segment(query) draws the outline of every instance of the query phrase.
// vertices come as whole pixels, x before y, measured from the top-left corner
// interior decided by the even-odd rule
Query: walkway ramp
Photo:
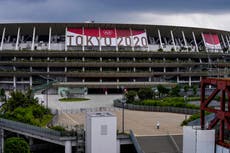
[[[183,139],[182,135],[165,135],[163,136],[139,136],[135,137],[136,139],[136,143],[138,143],[139,148],[136,148],[135,143],[134,141],[133,143],[138,153],[182,153]]]

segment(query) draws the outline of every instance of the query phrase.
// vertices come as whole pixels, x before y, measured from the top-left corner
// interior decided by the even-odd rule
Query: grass
[[[63,98],[59,99],[59,101],[64,102],[80,102],[89,100],[91,99],[85,98]]]

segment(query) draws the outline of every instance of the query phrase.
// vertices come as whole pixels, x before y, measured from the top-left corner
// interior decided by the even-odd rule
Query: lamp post
[[[121,100],[122,106],[122,132],[123,134],[125,130],[124,129],[124,109],[126,101],[126,99],[124,95]]]
[[[185,94],[184,98],[185,106],[186,108],[187,100],[187,96]],[[185,120],[187,120],[187,114],[185,112]]]

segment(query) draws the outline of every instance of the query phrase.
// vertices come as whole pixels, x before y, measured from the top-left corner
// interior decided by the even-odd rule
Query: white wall
[[[215,151],[215,130],[200,130],[200,128],[196,127],[196,128],[189,126],[184,126],[183,129],[183,153],[214,153]]]
[[[216,153],[230,153],[230,149],[217,145],[216,146]]]

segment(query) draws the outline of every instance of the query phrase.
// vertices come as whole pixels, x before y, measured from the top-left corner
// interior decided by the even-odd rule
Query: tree
[[[179,84],[178,86],[177,84],[173,89],[172,87],[171,93],[170,91],[171,96],[176,96],[174,97],[179,96],[180,88]]]
[[[167,94],[169,93],[169,89],[168,89],[162,85],[158,85],[157,88],[157,89],[159,93],[159,97],[162,97],[162,95]]]
[[[133,90],[131,90],[127,92],[125,96],[126,96],[127,102],[127,103],[131,103],[134,102],[135,98],[137,94],[137,92]]]
[[[26,107],[33,105],[38,105],[38,100],[33,97],[32,92],[33,91],[29,90],[24,94],[22,92],[18,91],[11,92],[11,96],[6,102],[3,107],[3,111],[9,111],[11,112],[15,110],[16,108],[21,107],[25,108]]]
[[[138,94],[139,99],[142,100],[148,99],[152,99],[153,95],[153,92],[151,88],[142,88],[144,89],[139,89]]]
[[[185,86],[184,84],[184,92],[188,92],[189,88],[190,87],[186,84]]]
[[[2,88],[0,91],[0,96],[2,100],[2,101],[6,102],[6,97],[5,90]]]
[[[197,86],[195,85],[192,86],[193,93],[194,97],[197,93]]]
[[[30,149],[28,144],[24,139],[16,137],[10,137],[12,138],[8,138],[5,142],[4,147],[4,153],[30,153]]]

